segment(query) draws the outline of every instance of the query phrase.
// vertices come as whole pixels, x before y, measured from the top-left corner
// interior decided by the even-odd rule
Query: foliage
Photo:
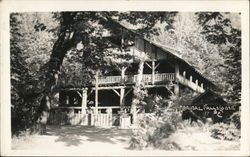
[[[178,145],[174,142],[172,141],[168,141],[168,137],[174,132],[176,131],[178,125],[181,121],[181,117],[179,113],[169,112],[168,108],[169,110],[170,105],[167,105],[167,100],[163,100],[162,98],[156,97],[154,102],[158,103],[153,113],[145,114],[139,114],[136,127],[133,131],[133,134],[130,140],[130,148],[135,149],[143,149],[149,147],[150,147],[169,150],[177,149],[178,150],[180,149]],[[162,105],[160,104],[163,103]]]
[[[236,127],[237,129],[241,129],[241,121],[240,117],[241,117],[240,111],[236,111],[238,112],[234,112],[229,118],[229,122],[233,123]]]
[[[134,97],[136,97],[136,99],[134,99],[134,103],[136,104],[137,112],[143,112],[144,109],[147,104],[145,100],[146,97],[147,99],[148,95],[148,91],[142,87],[135,86],[133,89],[134,91]]]
[[[10,16],[10,34],[11,76],[11,119],[12,133],[18,134],[19,132],[32,126],[35,114],[36,107],[39,106],[40,97],[39,94],[42,90],[42,86],[41,82],[44,72],[39,70],[45,63],[49,59],[49,54],[52,48],[53,42],[55,38],[55,34],[56,22],[51,20],[47,21],[47,19],[52,18],[52,14],[44,13],[12,13]]]
[[[197,22],[197,18],[194,13],[178,13],[175,17],[173,25],[173,29],[169,30],[165,30],[165,24],[158,24],[157,26],[160,32],[158,36],[152,36],[153,40],[163,45],[174,48],[178,50],[177,55],[187,61],[193,66],[200,72],[208,78],[217,83],[221,81],[218,76],[221,75],[223,68],[219,65],[223,62],[223,58],[219,54],[219,50],[218,46],[214,45],[206,41],[205,35],[201,34],[202,29],[201,25]]]
[[[168,149],[173,149],[172,147],[176,148],[174,149],[179,149],[177,145],[173,142],[168,141],[166,140],[176,129],[176,124],[180,121],[180,117],[181,116],[176,113],[167,113],[162,116],[164,118],[160,118],[154,115],[148,114],[144,115],[137,119],[139,124],[138,128],[133,130],[133,133],[130,142],[130,148],[135,149],[143,149],[148,147],[152,147],[156,148],[170,150]]]
[[[226,140],[236,140],[240,139],[241,135],[240,137],[240,130],[236,128],[236,126],[232,123],[228,124],[224,123],[217,123],[213,125],[209,128],[210,133],[211,131],[211,136],[217,139]]]
[[[225,96],[229,102],[238,103],[240,102],[241,90],[241,37],[240,22],[234,22],[240,20],[240,14],[235,13],[203,12],[199,12],[195,13],[179,13],[175,16],[172,29],[166,30],[164,23],[155,25],[160,33],[157,35],[150,37],[156,42],[176,48],[179,50],[178,55],[187,61],[192,65],[207,78],[211,79],[222,91],[223,96]]]
[[[241,137],[241,128],[240,111],[236,111],[228,118],[227,118],[226,122],[222,123],[217,123],[210,126],[209,131],[211,132],[211,136],[217,139],[226,140],[239,140]]]
[[[159,96],[146,96],[147,107],[149,104],[151,113],[140,113],[138,116],[138,120],[130,140],[130,149],[140,149],[155,148],[169,150],[182,150],[183,148],[176,142],[174,137],[179,135],[188,134],[192,134],[197,131],[199,132],[208,133],[211,137],[224,140],[238,140],[240,137],[240,132],[239,128],[240,118],[239,112],[235,112],[230,118],[227,123],[220,123],[212,124],[212,121],[208,118],[204,124],[201,120],[190,124],[190,120],[183,120],[181,116],[181,112],[175,112],[174,109],[180,107],[178,103],[189,98],[189,96],[182,98],[176,98],[172,97],[167,99]]]
[[[223,90],[224,95],[226,96],[229,102],[237,103],[240,104],[241,96],[241,32],[240,28],[235,26],[228,15],[233,14],[233,13],[206,12],[205,12],[197,13],[199,23],[201,24],[203,29],[202,33],[206,36],[207,41],[211,43],[219,46],[222,50],[220,54],[224,59],[223,66],[226,69],[224,73],[223,77],[222,77],[225,83]],[[238,14],[238,18],[240,18],[240,14]],[[236,13],[233,15],[237,17]]]

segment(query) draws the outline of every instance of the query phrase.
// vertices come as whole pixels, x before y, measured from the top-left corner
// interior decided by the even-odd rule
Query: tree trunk
[[[140,99],[138,94],[140,94],[141,90],[142,82],[143,74],[144,64],[144,60],[141,60],[138,67],[138,73],[135,85],[133,92],[133,97],[131,107],[131,112],[133,119],[133,121],[134,125],[137,121],[137,106],[140,102]]]
[[[46,125],[48,120],[51,107],[51,98],[55,95],[57,82],[58,80],[58,75],[65,56],[68,50],[73,47],[76,42],[76,37],[77,33],[75,32],[70,31],[73,20],[75,13],[65,12],[66,13],[62,13],[62,19],[60,27],[60,30],[58,38],[53,47],[52,54],[51,54],[49,62],[47,63],[48,71],[46,75],[45,85],[43,95],[37,114],[38,114],[36,122],[38,127],[36,127],[41,134],[45,134],[46,132]]]

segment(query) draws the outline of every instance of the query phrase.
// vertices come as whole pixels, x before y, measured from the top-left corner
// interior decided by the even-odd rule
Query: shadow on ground
[[[109,128],[105,128],[90,126],[48,126],[47,131],[47,135],[50,136],[56,136],[55,142],[64,142],[66,146],[77,146],[86,142],[98,142],[115,144],[120,143],[126,143],[131,135],[132,131],[127,129]]]

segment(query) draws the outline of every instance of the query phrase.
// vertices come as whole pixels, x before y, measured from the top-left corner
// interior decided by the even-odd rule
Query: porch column
[[[197,92],[199,91],[198,86],[198,79],[196,79],[195,84],[196,84],[196,88]]]
[[[189,81],[190,79],[190,81],[191,83],[193,79],[191,75]]]
[[[88,121],[87,117],[86,113],[87,114],[86,110],[87,108],[87,92],[88,88],[83,88],[82,91],[82,97],[81,112],[81,124],[79,125],[88,125]]]
[[[126,67],[122,67],[121,72],[121,80],[122,78],[121,82],[124,83],[125,83],[125,72],[127,68]]]
[[[156,83],[155,82],[155,60],[153,60],[152,63],[152,84]]]
[[[87,88],[83,88],[82,91],[82,99],[81,108],[81,112],[82,114],[86,114],[87,102]]]
[[[179,84],[178,83],[174,85],[174,94],[177,96],[179,96]]]
[[[186,71],[183,71],[183,77],[186,78]]]
[[[198,80],[197,78],[195,82],[196,84],[198,87]]]
[[[175,64],[175,71],[176,81],[178,81],[180,73],[179,66],[178,64]]]
[[[122,87],[120,89],[120,104],[121,112],[123,110],[125,102],[125,89],[126,88]]]
[[[98,72],[96,72],[95,81],[95,108],[94,113],[97,114],[98,114]]]
[[[176,96],[179,96],[179,77],[180,73],[179,66],[176,62],[175,67],[175,72],[176,84],[174,86],[174,92]]]
[[[195,80],[196,89],[197,93],[199,91],[198,87],[199,87],[198,83],[198,79]]]

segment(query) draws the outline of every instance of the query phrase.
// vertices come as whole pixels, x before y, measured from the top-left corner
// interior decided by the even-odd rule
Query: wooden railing
[[[103,76],[98,78],[98,82],[99,84],[104,83],[108,83],[106,84],[111,83],[121,83],[121,76]]]
[[[169,81],[174,81],[176,80],[182,84],[200,93],[204,92],[204,90],[202,87],[186,78],[180,75],[178,75],[177,79],[175,73],[161,73],[159,74],[155,74],[154,76],[154,80],[153,79],[153,75],[151,74],[144,74],[142,78],[142,82],[147,83],[152,83],[153,81],[155,82],[153,83]],[[121,83],[130,84],[134,84],[137,80],[138,75],[125,75],[123,79],[122,76],[103,76],[98,78],[98,84],[108,84]]]
[[[120,126],[120,128],[125,128],[129,126],[130,124],[130,117],[129,115],[128,119],[120,118],[120,114],[113,114],[112,111],[114,109],[120,109],[120,106],[101,106],[97,107],[99,111],[104,109],[108,112],[104,113],[98,112],[99,113],[94,113],[95,108],[92,108],[92,111],[88,112],[82,112],[81,107],[59,107],[51,109],[48,124],[57,125],[76,125],[95,126],[108,127],[121,125]]]
[[[98,78],[98,84],[104,84],[121,83],[125,83],[129,84],[130,83],[132,84],[136,82],[137,80],[138,75],[125,75],[123,79],[122,76],[103,76]],[[175,73],[159,73],[161,74],[156,74],[154,75],[155,79],[154,80],[155,82],[170,81],[174,81],[175,79]],[[148,83],[152,82],[152,74],[144,74],[142,80],[144,83]]]
[[[122,107],[118,106],[98,106],[97,109],[97,111],[101,112],[101,110],[106,110],[103,112],[108,113],[112,113],[114,109],[119,109]],[[64,109],[69,110],[79,111],[83,108],[82,107],[68,106],[62,106],[60,107],[54,108],[54,110]],[[95,107],[92,107],[91,109],[92,110],[90,111],[94,113]],[[84,112],[87,113],[89,112],[87,108],[86,108]]]
[[[60,107],[54,108],[50,111],[49,122],[48,121],[49,124],[60,125],[85,125],[94,126],[111,127],[114,123],[114,122],[117,118],[116,114],[112,114],[112,109],[116,109],[121,108],[118,106],[104,106],[100,107],[96,107],[99,109],[97,110],[106,109],[107,113],[94,113],[94,109],[93,108],[92,112],[82,112],[81,107]]]
[[[161,74],[155,74],[155,80],[156,82],[165,81],[174,81],[175,79],[175,73],[165,73]]]
[[[195,91],[198,91],[196,92],[201,93],[205,91],[204,89],[197,84],[191,81],[180,75],[179,75],[177,79],[180,83],[187,86]]]

